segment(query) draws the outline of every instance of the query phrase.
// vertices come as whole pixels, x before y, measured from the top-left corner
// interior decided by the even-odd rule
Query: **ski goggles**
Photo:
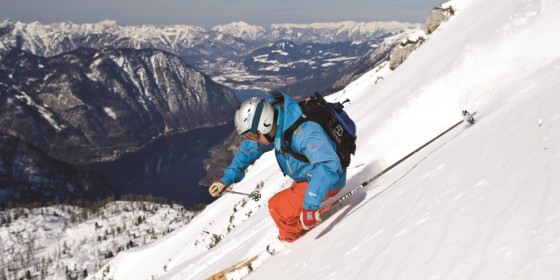
[[[257,133],[253,133],[253,132],[249,130],[249,131],[246,132],[241,135],[248,139],[252,141],[257,141],[258,135],[258,131]]]

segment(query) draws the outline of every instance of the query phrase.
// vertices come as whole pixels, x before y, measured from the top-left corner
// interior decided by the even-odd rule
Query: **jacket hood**
[[[297,101],[288,95],[282,92],[278,91],[274,93],[269,98],[269,102],[273,104],[274,98],[278,94],[282,94],[284,101],[283,120],[281,128],[280,127],[282,134],[290,127],[300,118],[303,116],[303,112]]]

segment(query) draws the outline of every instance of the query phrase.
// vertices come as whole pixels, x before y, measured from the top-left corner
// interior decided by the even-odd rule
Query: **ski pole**
[[[475,121],[473,117],[477,112],[471,114],[465,110],[461,113],[463,113],[464,118],[446,130],[435,137],[418,148],[399,160],[383,170],[363,183],[359,186],[352,190],[348,192],[335,201],[326,206],[320,210],[320,214],[327,212],[332,206],[345,200],[349,197],[353,195],[356,191],[366,186],[370,183],[398,165],[416,153],[444,135],[462,123],[467,122],[473,125]]]
[[[247,196],[255,201],[259,201],[261,197],[261,196],[260,192],[256,191],[254,191],[251,193],[250,194],[246,193],[229,190],[227,190],[224,192],[235,194]]]
[[[381,176],[416,153],[444,135],[462,123],[466,121],[472,124],[474,124],[474,119],[472,116],[476,114],[476,112],[472,114],[472,115],[465,110],[464,112],[463,110],[464,119],[463,119],[455,124],[426,143],[410,153],[382,171],[362,184],[361,187],[363,187],[370,183],[374,180]]]

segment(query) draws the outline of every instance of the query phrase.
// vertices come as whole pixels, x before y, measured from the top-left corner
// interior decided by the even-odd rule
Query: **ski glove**
[[[321,221],[320,214],[318,210],[312,210],[302,209],[300,216],[300,221],[299,221],[301,225],[304,230],[309,230],[314,227],[318,225]]]
[[[213,182],[211,186],[209,187],[209,191],[210,195],[214,197],[218,197],[222,195],[225,192],[227,188],[221,180],[220,180]]]

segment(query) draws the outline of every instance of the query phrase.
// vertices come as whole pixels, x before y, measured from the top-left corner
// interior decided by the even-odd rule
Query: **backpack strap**
[[[305,115],[304,115],[294,122],[282,135],[281,138],[281,143],[280,152],[289,154],[300,161],[309,162],[309,160],[305,156],[295,152],[291,148],[291,142],[293,134],[298,127],[304,122],[306,121]],[[272,105],[275,107],[279,107],[282,110],[284,110],[284,98],[283,94],[279,91],[275,91],[269,94],[272,97],[273,101]]]
[[[291,142],[293,134],[303,122],[307,121],[305,115],[301,117],[293,124],[287,129],[283,136],[283,139],[282,152],[287,153],[291,155],[298,160],[304,162],[309,162],[308,158],[305,156],[296,152],[291,149]]]

